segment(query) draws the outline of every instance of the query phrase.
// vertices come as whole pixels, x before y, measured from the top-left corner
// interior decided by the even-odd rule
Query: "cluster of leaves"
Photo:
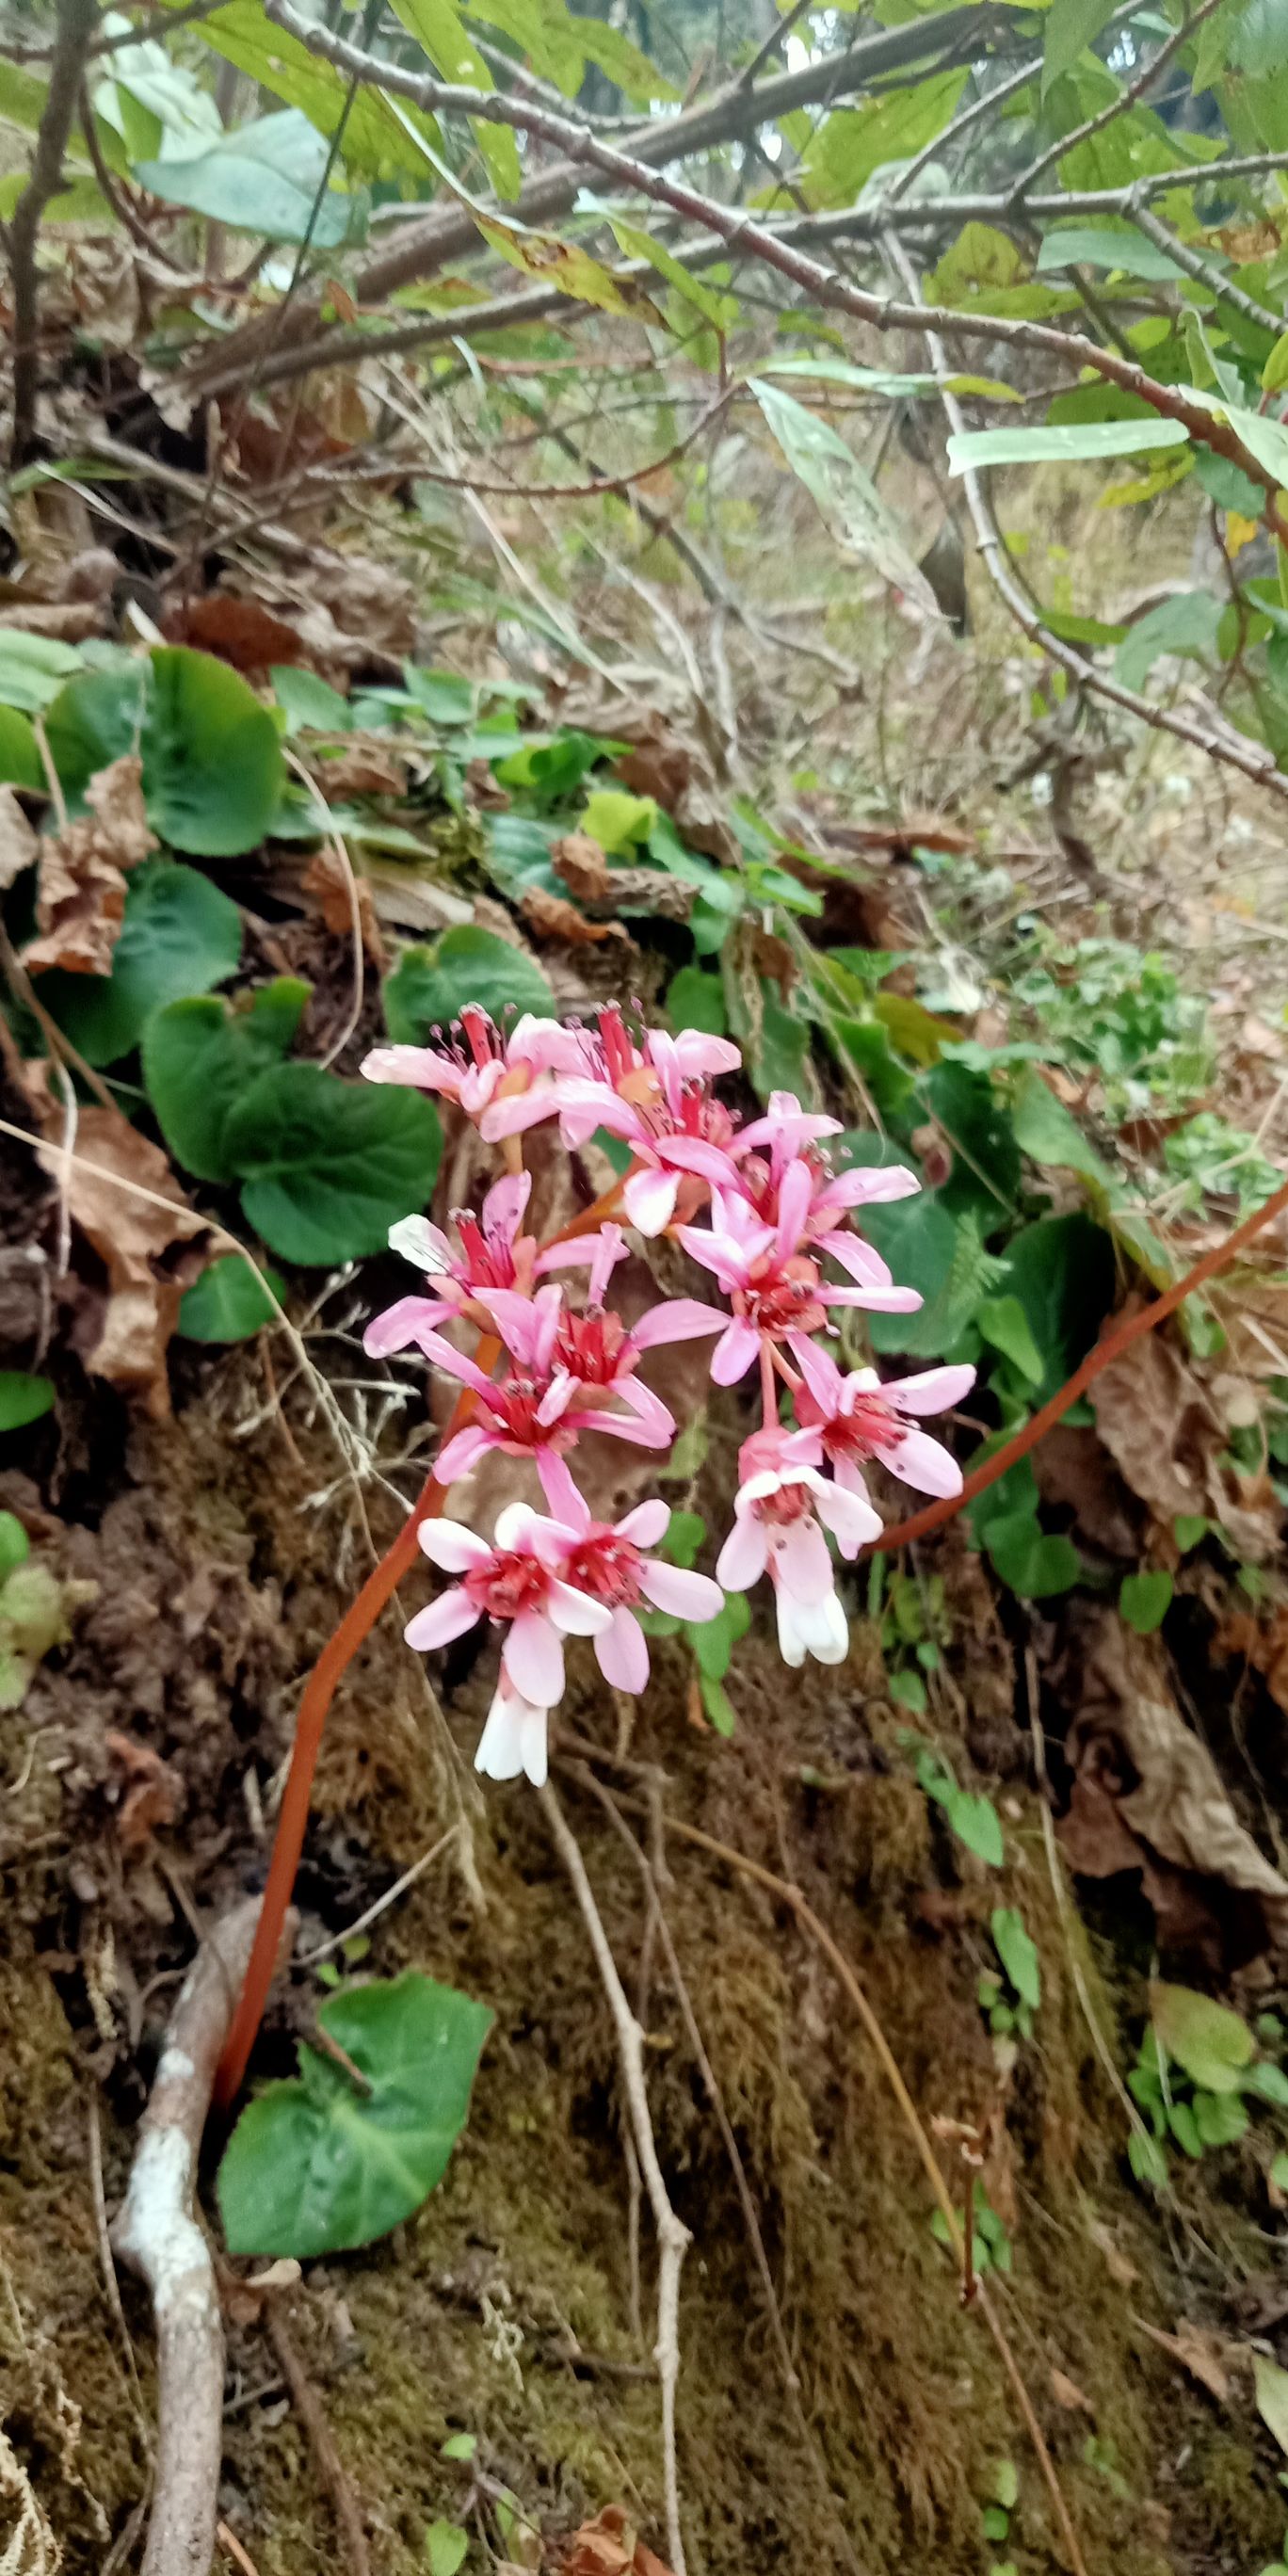
[[[996,2463],[991,2474],[989,2500],[981,2510],[981,2528],[984,2539],[993,2547],[1006,2544],[1011,2535],[1012,2518],[1019,2501],[1019,2484],[1018,2473],[1012,2460],[1005,2458]],[[993,2562],[988,2576],[1018,2576],[1013,2561]]]
[[[1019,1913],[1013,1908],[995,1907],[990,1916],[991,1933],[1003,1973],[1000,1977],[991,1969],[981,1972],[976,1995],[994,2037],[1030,2039],[1033,2031],[1033,2017],[1041,2003],[1042,1983],[1039,1953]]]
[[[983,2274],[992,2270],[1008,2275],[1013,2268],[1014,2250],[1010,2232],[989,2201],[981,2183],[976,2177],[972,2182],[972,2258],[976,2273]],[[930,2230],[937,2243],[951,2248],[952,2241],[946,2218],[937,2208],[930,2218]]]
[[[1242,2138],[1249,2125],[1248,2097],[1281,2109],[1288,2108],[1288,2077],[1275,2056],[1257,2054],[1255,2034],[1239,2014],[1193,1989],[1157,1983],[1151,1991],[1151,2018],[1127,2084],[1148,2128],[1133,2130],[1127,2149],[1136,2178],[1158,2190],[1169,2181],[1165,2143],[1169,2138],[1191,2159]],[[1276,2016],[1268,2015],[1259,2023],[1257,2036],[1275,2046],[1285,2035]],[[1278,2186],[1288,2180],[1288,2156],[1280,2152],[1271,2171]]]

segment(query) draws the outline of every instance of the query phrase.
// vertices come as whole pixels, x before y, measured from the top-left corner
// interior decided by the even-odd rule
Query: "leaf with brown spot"
[[[125,870],[137,865],[157,844],[146,817],[141,787],[141,760],[128,754],[94,775],[85,790],[91,814],[40,840],[36,916],[40,934],[24,951],[23,963],[33,974],[55,966],[74,973],[108,975],[124,913],[126,891]]]
[[[583,901],[601,902],[612,899],[612,879],[605,854],[600,844],[586,832],[573,831],[554,841],[550,852],[553,869],[574,896]]]
[[[165,1352],[177,1322],[182,1291],[201,1264],[196,1257],[174,1258],[175,1246],[190,1243],[204,1232],[206,1221],[189,1205],[162,1150],[138,1134],[117,1109],[93,1106],[79,1110],[74,1159],[67,1164],[53,1135],[35,1149],[42,1168],[64,1189],[72,1221],[107,1267],[107,1301],[95,1339],[84,1355],[85,1368],[138,1400],[153,1419],[165,1419],[171,1411]],[[131,1183],[154,1194],[149,1200],[137,1197],[121,1183]],[[42,1112],[48,1126],[56,1113],[47,1096]]]

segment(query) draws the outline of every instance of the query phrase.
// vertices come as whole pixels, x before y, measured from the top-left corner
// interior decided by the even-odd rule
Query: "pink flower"
[[[919,1491],[947,1497],[960,1492],[963,1480],[960,1466],[943,1445],[915,1427],[915,1417],[950,1409],[960,1403],[974,1382],[976,1371],[969,1365],[942,1366],[884,1383],[871,1368],[843,1373],[828,1355],[809,1340],[792,1335],[789,1344],[805,1378],[795,1400],[798,1420],[816,1431],[825,1457],[831,1462],[836,1481],[854,1495],[866,1494],[860,1464],[872,1456]]]
[[[423,1522],[418,1532],[419,1544],[435,1565],[463,1577],[406,1625],[406,1643],[419,1650],[433,1650],[468,1632],[483,1616],[506,1627],[500,1680],[476,1755],[476,1767],[495,1778],[513,1777],[522,1769],[537,1786],[546,1778],[546,1718],[564,1693],[564,1635],[598,1635],[611,1626],[611,1609],[577,1589],[536,1552],[539,1517],[526,1504],[514,1503],[499,1513],[492,1548],[465,1525],[444,1519]]]
[[[433,1473],[445,1485],[464,1475],[490,1448],[533,1457],[552,1508],[562,1514],[572,1488],[562,1456],[584,1431],[600,1431],[649,1447],[665,1448],[673,1437],[676,1423],[664,1403],[633,1376],[639,1353],[658,1344],[719,1329],[720,1314],[691,1300],[666,1301],[649,1312],[630,1333],[613,1312],[576,1316],[566,1310],[562,1288],[548,1282],[530,1300],[507,1290],[483,1290],[479,1295],[513,1363],[503,1378],[494,1381],[434,1331],[419,1335],[420,1347],[432,1362],[475,1392],[477,1417],[444,1445]],[[625,1410],[609,1411],[603,1399],[616,1397]]]
[[[618,1009],[614,1005],[600,1012],[598,1038],[578,1033],[584,1068],[555,1080],[553,1096],[560,1112],[563,1140],[573,1150],[601,1127],[627,1142],[639,1167],[626,1181],[622,1200],[628,1221],[649,1237],[663,1231],[673,1217],[684,1179],[732,1185],[734,1176],[730,1150],[736,1131],[732,1114],[708,1095],[709,1077],[738,1067],[741,1052],[731,1042],[689,1031],[674,1038],[664,1031],[646,1031],[638,1048],[630,1037]],[[527,1123],[524,1102],[500,1101],[482,1123],[483,1137],[494,1140]]]
[[[403,1297],[368,1324],[363,1343],[369,1355],[382,1357],[416,1342],[448,1317],[466,1315],[483,1329],[490,1329],[489,1317],[480,1300],[485,1291],[500,1288],[530,1296],[536,1279],[556,1267],[592,1264],[605,1285],[614,1262],[626,1256],[619,1228],[607,1258],[603,1235],[584,1236],[540,1251],[535,1238],[519,1232],[532,1187],[530,1174],[503,1177],[487,1192],[480,1214],[457,1210],[453,1216],[459,1250],[442,1230],[422,1217],[408,1216],[390,1228],[389,1245],[434,1280],[436,1295]]]
[[[836,1258],[861,1282],[879,1283],[890,1275],[865,1243],[858,1246],[845,1227],[846,1213],[862,1205],[888,1203],[918,1192],[921,1185],[907,1166],[848,1167],[837,1174],[819,1147],[820,1139],[839,1131],[840,1120],[804,1111],[794,1094],[773,1093],[768,1115],[741,1131],[734,1146],[738,1161],[737,1186],[763,1222],[778,1227],[782,1185],[794,1161],[803,1160],[812,1175],[811,1195],[803,1211],[799,1241],[790,1248]]]
[[[884,1312],[914,1312],[923,1302],[917,1291],[895,1286],[881,1258],[855,1237],[844,1236],[845,1265],[860,1284],[837,1287],[824,1281],[815,1258],[797,1251],[813,1195],[813,1174],[799,1158],[787,1164],[779,1190],[777,1223],[763,1223],[749,1201],[734,1190],[713,1190],[710,1229],[682,1225],[678,1237],[690,1254],[715,1273],[735,1312],[713,1356],[711,1374],[715,1384],[735,1384],[756,1359],[762,1337],[778,1342],[790,1333],[811,1334],[826,1324],[828,1307],[851,1306]]]
[[[409,1085],[453,1100],[469,1118],[477,1121],[500,1094],[528,1094],[535,1078],[549,1071],[566,1035],[557,1022],[523,1015],[508,1033],[500,1031],[487,1013],[476,1005],[466,1005],[453,1027],[461,1030],[461,1039],[439,1030],[439,1044],[432,1046],[393,1045],[374,1049],[366,1057],[360,1070],[368,1080]],[[533,1093],[525,1126],[555,1112],[549,1085]]]
[[[769,1431],[744,1442],[740,1462],[744,1474],[735,1499],[735,1521],[717,1562],[717,1579],[726,1590],[745,1591],[767,1571],[774,1586],[779,1645],[786,1663],[799,1668],[808,1652],[822,1663],[840,1663],[848,1650],[848,1629],[821,1520],[832,1530],[843,1556],[850,1558],[880,1533],[881,1521],[867,1501],[824,1479],[808,1454],[817,1455],[816,1435]]]
[[[608,1683],[630,1692],[641,1692],[649,1678],[648,1642],[634,1612],[642,1596],[659,1608],[690,1622],[703,1623],[719,1615],[724,1603],[719,1585],[710,1578],[660,1562],[651,1562],[643,1551],[656,1547],[665,1535],[672,1514],[659,1498],[644,1501],[613,1526],[594,1521],[582,1496],[573,1487],[570,1510],[560,1520],[539,1524],[535,1544],[549,1563],[558,1564],[567,1582],[611,1611],[610,1624],[595,1636],[593,1651]]]

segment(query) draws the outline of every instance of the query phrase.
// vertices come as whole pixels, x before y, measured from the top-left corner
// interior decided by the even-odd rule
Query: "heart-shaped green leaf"
[[[78,800],[92,774],[135,748],[142,758],[142,787],[149,821],[160,838],[177,849],[202,856],[231,856],[254,848],[265,836],[277,811],[285,775],[276,723],[239,674],[214,657],[183,647],[162,647],[143,660],[110,670],[82,672],[62,689],[47,713],[47,732],[52,756],[69,803]]]
[[[1151,2011],[1154,2029],[1161,2044],[1197,2085],[1214,2094],[1233,2093],[1239,2088],[1242,2070],[1251,2062],[1254,2046],[1252,2033],[1239,2015],[1197,1991],[1160,1981],[1151,1987]]]
[[[23,1428],[45,1415],[54,1406],[55,1389],[48,1377],[25,1372],[0,1370],[0,1433]]]
[[[440,2179],[466,2119],[474,2076],[493,2014],[476,2001],[411,1970],[389,1983],[370,1983],[337,1993],[318,2008],[318,2022],[366,2082],[365,2092],[337,2064],[301,2043],[299,2078],[270,2084],[242,2115],[219,2170],[218,2195],[229,2249],[234,2253],[311,2258],[366,2245],[414,2213]]]
[[[131,870],[121,927],[109,977],[87,976],[54,969],[38,978],[39,997],[80,1052],[94,1067],[114,1063],[136,1045],[152,1013],[180,996],[202,994],[234,973],[240,958],[242,930],[238,906],[199,872],[166,859],[152,859]]]
[[[181,1335],[198,1342],[224,1344],[242,1341],[274,1320],[275,1305],[284,1295],[284,1281],[270,1269],[262,1274],[241,1254],[232,1253],[213,1261],[181,1299],[177,1329]]]
[[[265,1072],[234,1102],[222,1130],[222,1152],[243,1180],[242,1205],[247,1221],[275,1254],[290,1262],[324,1265],[384,1250],[391,1223],[429,1202],[441,1152],[441,1129],[432,1103],[414,1090],[346,1082],[312,1064],[289,1064]]]
[[[224,1129],[234,1101],[261,1073],[280,1061],[292,1041],[311,989],[301,978],[281,977],[252,995],[248,1008],[232,1009],[214,997],[189,997],[174,1002],[152,1016],[142,1048],[145,1084],[169,1149],[188,1171],[207,1181],[227,1183],[239,1176],[224,1147]]]

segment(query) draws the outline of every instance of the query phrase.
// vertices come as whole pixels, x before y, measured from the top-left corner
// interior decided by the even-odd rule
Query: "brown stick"
[[[295,2409],[305,2429],[318,2473],[325,2487],[346,2552],[352,2576],[370,2576],[370,2560],[361,2510],[341,2461],[320,2398],[306,2372],[289,2331],[279,2298],[270,2295],[266,2302],[264,2323]]]
[[[63,158],[75,114],[86,57],[99,20],[96,0],[58,0],[57,33],[49,84],[38,132],[30,176],[13,214],[9,229],[10,274],[13,315],[13,418],[10,463],[15,470],[26,462],[35,442],[39,297],[35,256],[37,233],[45,208],[61,184]]]
[[[156,2485],[141,2576],[207,2576],[215,2541],[222,2440],[224,2337],[212,2257],[194,2208],[197,2163],[216,2067],[256,1929],[258,1899],[239,1906],[201,1947],[185,1979],[169,2024],[151,2098],[141,2122],[128,2191],[112,2232],[113,2251],[142,2276],[152,2291],[157,2340],[159,2398]]]

